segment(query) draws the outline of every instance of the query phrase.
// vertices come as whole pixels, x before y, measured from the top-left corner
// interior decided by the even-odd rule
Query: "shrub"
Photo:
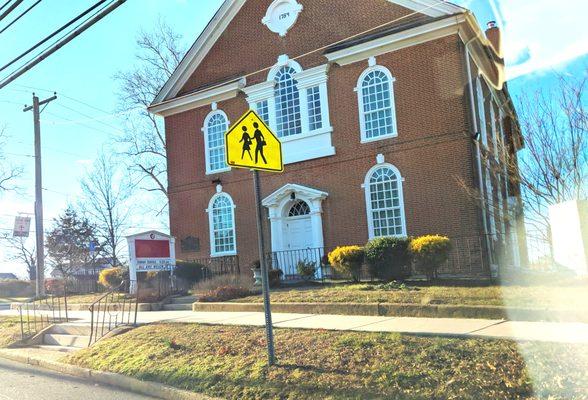
[[[438,270],[440,266],[448,260],[450,249],[451,251],[451,243],[449,238],[439,235],[429,235],[416,238],[411,242],[410,249],[413,255],[417,268],[426,274],[427,278],[431,280],[438,278]]]
[[[281,279],[283,274],[283,271],[279,269],[271,269],[268,271],[269,283],[270,288],[276,288],[280,287],[281,283]]]
[[[317,269],[316,266],[316,262],[302,261],[301,259],[297,264],[297,272],[300,277],[304,280],[310,280],[314,278],[315,278],[316,273]]]
[[[339,247],[329,253],[329,262],[336,272],[346,276],[351,277],[354,281],[359,282],[360,280],[360,274],[363,263],[365,252],[363,248],[359,246],[342,246],[344,247]]]
[[[200,280],[204,277],[206,267],[201,264],[193,262],[178,261],[175,268],[174,273],[176,277],[182,280],[191,286],[192,285]]]
[[[229,286],[241,287],[253,292],[255,290],[254,281],[250,274],[245,275],[237,274],[239,275],[234,275],[222,275],[213,277],[213,278],[197,282],[192,288],[192,291],[196,293],[202,293],[214,290],[220,287]]]
[[[124,279],[124,272],[122,268],[109,268],[101,271],[99,275],[99,279],[98,282],[102,285],[110,289],[114,289],[121,285]]]
[[[63,296],[65,291],[65,289],[66,281],[62,279],[50,278],[44,280],[46,294],[51,294],[57,296]]]
[[[232,286],[223,286],[210,291],[199,297],[198,302],[222,302],[240,298],[248,296],[252,294],[250,290],[242,287]]]
[[[387,282],[389,281],[406,279],[410,274],[411,255],[410,248],[410,239],[406,238],[386,237],[370,240],[365,247],[365,256],[368,267],[372,276]]]

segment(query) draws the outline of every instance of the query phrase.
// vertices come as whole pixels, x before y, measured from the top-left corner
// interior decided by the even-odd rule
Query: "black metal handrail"
[[[314,275],[307,278],[314,279],[318,279],[323,280],[331,275],[330,268],[324,262],[324,258],[326,253],[324,248],[307,248],[305,249],[278,251],[271,252],[266,255],[268,263],[271,269],[278,269],[282,271],[282,280],[299,280],[304,278],[299,274],[298,267],[299,263],[304,263],[309,266],[314,266],[315,270]]]
[[[67,299],[67,291],[64,286],[63,296],[59,296],[54,294],[47,295],[41,298],[35,298],[23,303],[18,304],[17,308],[19,312],[21,333],[21,340],[29,339],[51,325],[60,323],[69,322]]]
[[[110,332],[119,327],[124,326],[136,326],[137,322],[138,302],[138,288],[132,282],[129,286],[125,280],[116,288],[108,292],[95,301],[89,308],[91,315],[91,320],[89,346],[91,346]],[[135,287],[135,294],[129,295],[123,290],[130,287]]]

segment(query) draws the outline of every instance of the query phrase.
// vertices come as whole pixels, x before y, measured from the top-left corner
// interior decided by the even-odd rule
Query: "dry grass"
[[[285,288],[272,291],[271,298],[272,302],[299,303],[315,302],[336,303],[390,303],[415,304],[486,305],[516,307],[541,307],[559,309],[588,309],[588,285],[541,285],[519,286],[514,285],[504,286],[495,285],[491,286],[462,287],[456,286],[409,286],[405,289],[385,290],[378,290],[374,286],[366,284],[351,284],[349,285],[334,285],[322,287],[300,288],[289,289]],[[251,296],[233,301],[237,302],[262,302],[261,296]]]
[[[277,367],[266,368],[265,335],[263,328],[222,326],[202,326],[191,324],[162,324],[142,327],[120,336],[101,342],[94,347],[77,353],[69,358],[70,362],[84,367],[110,371],[229,399],[474,399],[478,400],[545,399],[584,399],[588,380],[586,372],[587,346],[527,343],[518,345],[514,342],[502,340],[473,340],[422,338],[390,334],[276,329]]]
[[[215,277],[209,280],[201,281],[194,285],[191,292],[196,295],[200,295],[220,287],[230,286],[243,288],[248,290],[251,292],[258,292],[259,288],[255,287],[253,279],[249,276],[245,276],[240,274],[238,275],[224,275]]]
[[[0,348],[3,348],[21,339],[20,321],[18,317],[0,317]]]

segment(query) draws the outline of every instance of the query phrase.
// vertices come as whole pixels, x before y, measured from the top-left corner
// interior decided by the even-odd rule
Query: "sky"
[[[22,112],[23,105],[30,104],[33,90],[43,99],[57,92],[59,98],[48,105],[41,117],[42,125],[45,228],[69,204],[75,204],[80,193],[80,181],[100,151],[111,146],[112,142],[121,132],[120,119],[125,116],[118,113],[118,84],[114,78],[116,73],[130,69],[135,61],[137,33],[142,29],[148,32],[160,17],[182,35],[185,48],[190,46],[221,4],[222,0],[128,0],[125,4],[15,82],[0,90],[0,126],[5,126],[10,139],[3,149],[10,163],[23,167],[23,175],[18,181],[19,191],[0,195],[0,236],[11,233],[15,215],[33,212],[34,193],[33,134],[32,114]],[[461,0],[455,2],[472,10],[483,27],[489,20],[496,20],[503,31],[510,91],[515,98],[524,90],[554,86],[556,73],[576,75],[585,73],[588,62],[588,30],[584,21],[588,12],[588,0]],[[43,0],[37,7],[0,36],[0,64],[4,64],[92,4],[96,0]],[[9,261],[5,242],[0,238],[0,272],[14,272],[23,277],[25,268]],[[155,229],[166,230],[164,225],[135,216],[133,233],[140,230]],[[137,203],[144,201],[144,193],[134,198]],[[25,0],[25,4],[32,4],[34,0]]]

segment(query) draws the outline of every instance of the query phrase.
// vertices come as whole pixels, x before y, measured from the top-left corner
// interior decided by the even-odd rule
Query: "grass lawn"
[[[0,303],[9,303],[24,302],[28,300],[30,298],[24,297],[0,297]]]
[[[0,348],[5,347],[14,342],[20,340],[21,336],[20,323],[19,317],[0,317]]]
[[[313,302],[338,303],[354,302],[361,303],[389,303],[422,304],[477,305],[488,305],[516,307],[536,307],[578,309],[586,309],[588,305],[588,284],[584,283],[576,285],[570,285],[488,286],[466,287],[438,285],[440,286],[407,285],[407,289],[383,290],[378,290],[376,286],[365,284],[333,285],[322,287],[298,288],[289,289],[285,288],[273,290],[271,297],[272,302],[298,303]],[[258,295],[234,300],[234,302],[263,302],[262,296]]]
[[[66,361],[88,368],[110,371],[229,399],[493,399],[584,399],[588,379],[586,368],[588,346],[528,343],[520,344],[503,340],[469,340],[413,337],[394,334],[362,333],[277,329],[276,334],[276,348],[279,365],[269,370],[266,366],[264,329],[251,327],[205,326],[190,324],[162,324],[145,326],[99,343],[93,348],[82,350],[70,356]]]
[[[106,294],[104,293],[93,293],[95,294],[73,295],[68,295],[67,300],[69,304],[88,304],[88,305],[93,303]],[[115,298],[123,299],[122,298],[127,295],[123,294],[114,294]]]

